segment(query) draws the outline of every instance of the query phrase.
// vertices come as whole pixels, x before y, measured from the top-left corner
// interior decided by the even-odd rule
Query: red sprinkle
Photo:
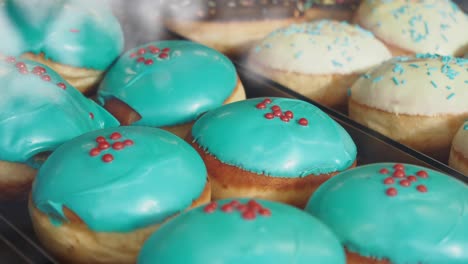
[[[151,48],[150,46],[150,52],[153,54],[159,53],[160,51],[160,49],[156,47],[152,46],[155,48]]]
[[[396,164],[392,167],[396,170],[404,170],[404,165],[402,164],[398,164],[400,163]]]
[[[124,143],[120,142],[116,142],[112,144],[112,148],[116,150],[120,150],[124,148],[125,147]]]
[[[96,142],[101,143],[102,142],[106,142],[106,141],[105,137],[101,136],[99,136],[96,138]]]
[[[236,200],[232,200],[230,203],[231,205],[236,207],[240,205],[240,202]]]
[[[114,159],[113,155],[109,154],[106,154],[102,156],[102,161],[106,162],[107,163],[112,162]]]
[[[91,111],[89,114],[89,115],[91,119],[94,119],[94,115]]]
[[[426,171],[422,170],[421,170],[417,172],[416,175],[422,178],[426,178],[428,177],[428,173]]]
[[[66,89],[66,85],[63,83],[58,83],[57,86],[63,89]]]
[[[282,117],[281,115],[281,120],[284,122],[289,122],[290,120],[288,117],[283,115]]]
[[[139,63],[145,62],[145,58],[143,57],[139,57],[136,61]]]
[[[274,117],[275,116],[271,113],[267,113],[263,116],[265,116],[265,118],[269,119],[273,119]]]
[[[264,103],[258,103],[256,106],[257,109],[265,109],[266,108],[266,104]]]
[[[204,212],[208,213],[212,213],[216,210],[217,206],[217,203],[215,202],[211,202],[211,203],[205,206],[204,208]]]
[[[273,113],[273,115],[278,117],[282,116],[282,111],[280,110],[275,110]]]
[[[379,172],[379,173],[384,174],[388,174],[389,172],[389,170],[385,168],[382,168]]]
[[[234,210],[234,206],[229,203],[226,204],[221,207],[221,210],[224,212],[233,212]]]
[[[266,104],[269,104],[273,101],[271,99],[267,98],[262,101]]]
[[[168,58],[168,54],[166,53],[161,53],[159,56],[159,58],[163,59]]]
[[[51,80],[51,77],[48,75],[43,75],[41,78],[42,80],[47,81],[47,82]]]
[[[290,111],[286,111],[285,114],[285,116],[291,119],[292,119],[294,115],[293,116],[293,112]]]
[[[395,178],[389,177],[384,180],[384,184],[391,185],[389,184],[394,184],[395,180],[393,179]]]
[[[104,150],[110,148],[110,144],[107,142],[101,142],[98,144],[98,148],[102,150]]]
[[[142,55],[146,53],[146,50],[144,48],[140,48],[137,52],[138,55]]]
[[[29,73],[27,69],[25,68],[20,68],[18,69],[21,74],[28,74]]]
[[[416,182],[417,181],[417,177],[416,177],[412,175],[411,175],[407,177],[408,180],[412,182]]]
[[[131,140],[128,139],[123,142],[126,146],[134,145],[133,144],[135,143]]]
[[[162,51],[162,52],[167,53],[170,51],[170,48],[164,48]]]
[[[81,31],[78,29],[70,29],[70,32],[74,33],[78,33]]]
[[[242,204],[240,204],[236,206],[237,210],[241,211],[239,212],[244,212],[248,209],[246,205]]]
[[[393,177],[400,178],[401,178],[405,177],[405,172],[402,170],[397,170],[393,173]]]
[[[398,194],[397,189],[393,188],[389,188],[386,190],[386,194],[389,196],[396,196]]]
[[[122,136],[120,133],[116,132],[115,132],[110,135],[110,139],[115,140],[117,140],[121,138]]]
[[[419,192],[423,192],[424,193],[428,191],[426,186],[424,185],[419,185],[416,187]]]
[[[408,187],[411,185],[411,181],[404,179],[406,180],[401,180],[400,183],[401,186]]]
[[[46,69],[40,66],[35,66],[37,67],[34,67],[32,71],[34,74],[41,75],[45,73],[46,73]]]
[[[152,59],[148,59],[145,61],[145,65],[152,65],[154,61]]]
[[[299,124],[303,126],[307,126],[308,124],[308,120],[305,118],[300,118],[298,122],[299,122]]]
[[[261,208],[259,211],[259,214],[263,216],[271,216],[271,211],[269,209],[265,208]]]
[[[253,209],[258,210],[262,208],[262,206],[254,200],[249,200],[247,204],[247,206],[251,209]]]
[[[135,53],[131,53],[130,56],[130,58],[134,58],[138,55]]]
[[[243,212],[242,217],[246,220],[252,220],[256,218],[256,212],[250,209]]]
[[[18,62],[17,64],[16,62],[16,67],[20,69],[26,68],[26,64],[22,62]]]
[[[10,56],[6,58],[6,62],[11,63],[17,62],[16,61],[15,57]]]
[[[270,108],[274,111],[277,111],[281,110],[279,106],[277,105],[275,105]]]
[[[100,149],[97,148],[93,148],[89,153],[90,156],[96,156],[100,154]]]

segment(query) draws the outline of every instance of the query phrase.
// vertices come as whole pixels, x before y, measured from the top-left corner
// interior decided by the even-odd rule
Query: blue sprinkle
[[[353,60],[353,58],[351,57],[347,57],[347,61],[349,62]]]
[[[405,85],[406,84],[406,80],[402,80],[401,83],[401,84]]]
[[[431,79],[431,84],[434,88],[438,88],[437,84],[432,80]]]
[[[332,50],[332,46],[330,45],[328,45],[327,48],[330,52]]]
[[[347,94],[349,98],[350,97],[352,93],[350,86],[347,90]]]
[[[332,64],[336,67],[342,67],[343,65],[337,61],[336,60],[332,60]]]
[[[468,84],[468,80],[465,80],[464,83]]]
[[[426,70],[431,71],[435,71],[439,69],[436,67],[430,67]]]
[[[418,68],[420,67],[416,64],[409,64],[409,66],[414,68]]]
[[[393,77],[392,80],[393,81],[395,85],[399,85],[399,83],[396,77]]]
[[[451,88],[451,86],[446,86],[446,89],[450,90]]]
[[[447,96],[447,100],[448,100],[455,96],[455,93],[451,93],[451,94]]]
[[[370,74],[364,74],[362,77],[366,79],[370,79],[371,78]],[[466,82],[468,82],[467,80]]]
[[[441,34],[442,39],[446,42],[448,42],[448,41],[447,37],[443,34]]]
[[[375,83],[380,82],[383,78],[383,76],[379,76],[373,79],[374,84]]]
[[[464,130],[468,130],[468,124],[467,124],[465,125],[464,126]]]
[[[297,59],[301,57],[303,53],[303,51],[299,51],[294,54],[294,58]]]
[[[254,51],[257,53],[261,51],[261,47],[260,46],[256,46]]]

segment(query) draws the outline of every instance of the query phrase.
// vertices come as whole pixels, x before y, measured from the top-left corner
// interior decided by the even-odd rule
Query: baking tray
[[[235,62],[240,77],[246,89],[249,98],[266,96],[273,97],[280,97],[297,98],[308,102],[315,105],[328,114],[345,128],[356,143],[358,150],[358,164],[361,165],[378,162],[398,162],[415,164],[431,168],[448,174],[465,182],[468,182],[468,178],[440,162],[418,152],[404,146],[369,129],[351,120],[344,115],[331,109],[320,105],[270,80],[251,72],[239,63]],[[44,264],[57,263],[42,249],[35,236],[33,231],[27,210],[27,201],[20,201],[0,202],[0,263],[33,263]]]
[[[342,114],[326,107],[322,106],[287,88],[257,74],[251,72],[243,66],[241,58],[232,58],[249,98],[266,96],[273,97],[284,97],[301,99],[315,105],[329,115],[344,127],[352,137],[358,149],[358,166],[378,162],[398,162],[415,164],[438,170],[468,183],[468,178],[444,164],[427,156],[394,141],[355,122]],[[19,201],[0,201],[0,264],[51,264],[58,263],[42,248],[34,234],[27,208],[27,200]],[[152,32],[143,32],[135,30],[138,24],[133,24],[138,20],[135,15],[122,14],[120,18],[127,26],[124,25],[125,37],[129,41],[126,45],[126,49],[157,39],[184,39],[180,36],[163,30],[157,26],[151,27]],[[461,0],[457,2],[464,3],[466,8],[468,4],[468,0]],[[122,0],[114,0],[118,2],[127,2]],[[163,0],[156,0],[154,2],[160,2]],[[122,8],[121,11],[130,9]]]

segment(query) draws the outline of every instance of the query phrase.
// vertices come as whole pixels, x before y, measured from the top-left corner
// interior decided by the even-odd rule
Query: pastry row
[[[29,199],[29,208],[34,228],[45,248],[62,263],[240,263],[324,263],[335,264],[392,263],[396,264],[439,263],[467,263],[468,256],[462,249],[468,245],[466,224],[468,200],[467,184],[434,170],[409,164],[380,163],[356,167],[356,149],[349,135],[336,123],[317,108],[303,101],[279,98],[256,98],[233,103],[209,111],[196,121],[185,141],[169,132],[155,128],[136,126],[103,129],[84,134],[60,146],[40,168]],[[277,110],[285,114],[276,116]]]

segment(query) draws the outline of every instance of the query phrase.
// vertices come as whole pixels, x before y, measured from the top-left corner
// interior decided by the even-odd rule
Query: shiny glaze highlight
[[[78,215],[91,230],[103,232],[127,232],[159,223],[191,206],[192,202],[200,196],[206,184],[207,173],[203,162],[196,151],[180,138],[168,132],[154,128],[134,126],[106,129],[88,133],[64,144],[52,154],[39,171],[32,192],[33,203],[41,211],[49,215],[52,221],[58,225],[68,221],[63,211],[64,205]],[[110,144],[120,141],[130,140],[134,143],[119,150],[111,147],[101,151],[101,155],[93,156],[89,153],[97,144],[96,139],[99,135],[105,137]],[[104,162],[103,156],[110,153],[114,159],[110,162]],[[109,136],[116,132],[122,136],[117,140],[111,140]]]
[[[1,0],[0,5],[0,33],[5,37],[0,45],[0,52],[6,55],[17,56],[30,51],[35,54],[44,54],[46,58],[55,62],[72,66],[100,70],[104,70],[118,57],[123,48],[123,33],[119,23],[106,6],[98,1],[82,0]]]
[[[149,43],[126,52],[108,72],[100,86],[98,93],[98,99],[101,104],[114,97],[124,102],[140,114],[142,118],[133,124],[158,127],[177,125],[193,121],[201,114],[222,105],[233,92],[237,84],[238,79],[235,68],[230,60],[222,54],[212,49],[197,43],[186,41],[162,41]],[[151,54],[149,47],[157,47],[160,51]],[[162,53],[168,54],[166,58],[160,58]],[[138,62],[138,58],[144,58],[144,62]],[[144,54],[138,54],[139,50],[144,50]],[[162,52],[168,47],[169,52]],[[151,60],[151,64],[146,63]]]
[[[344,170],[348,168],[354,163],[356,156],[356,147],[351,138],[342,127],[315,106],[300,100],[280,98],[271,98],[271,103],[264,109],[258,109],[257,105],[265,100],[265,98],[256,98],[226,105],[209,112],[202,116],[194,125],[192,129],[192,136],[196,143],[223,163],[239,167],[245,170],[261,174],[289,178],[300,177],[312,174],[316,175]],[[273,105],[278,105],[285,113],[288,109],[293,112],[294,118],[286,123],[279,118],[268,119],[264,116],[270,112]],[[308,125],[304,126],[299,123],[301,118],[307,119]]]
[[[333,230],[347,249],[360,255],[380,259],[387,259],[394,264],[416,264],[420,263],[443,264],[457,264],[468,263],[468,252],[464,249],[468,248],[468,191],[465,184],[451,177],[429,169],[413,165],[403,164],[407,175],[412,175],[417,178],[410,186],[405,187],[397,182],[391,185],[383,183],[385,179],[390,176],[393,170],[394,163],[380,163],[360,167],[341,173],[320,186],[311,198],[305,210],[321,220]],[[427,178],[419,177],[417,172],[422,170],[427,173]],[[393,196],[386,192],[391,188],[395,188],[397,194]],[[390,174],[384,174],[379,171],[383,168],[389,170]]]
[[[115,127],[119,125],[118,121],[93,101],[85,97],[77,90],[70,85],[51,69],[44,65],[38,63],[11,57],[10,62],[0,61],[0,156],[0,160],[12,162],[29,163],[35,166],[39,165],[33,164],[31,158],[39,153],[52,151],[66,141],[87,132],[107,127]],[[32,72],[39,67],[46,71],[41,75]],[[18,66],[23,64],[28,72],[21,73]]]
[[[137,264],[159,263],[164,264],[201,264],[230,263],[246,264],[283,263],[308,264],[312,263],[329,264],[345,264],[344,251],[337,239],[328,228],[316,219],[293,207],[287,205],[269,201],[257,200],[258,204],[271,212],[271,216],[258,216],[254,219],[245,219],[237,212],[223,212],[221,208],[232,200],[218,201],[218,210],[210,213],[205,212],[206,206],[196,208],[185,213],[164,225],[146,241],[140,253]],[[240,203],[245,204],[249,200],[239,199]]]

